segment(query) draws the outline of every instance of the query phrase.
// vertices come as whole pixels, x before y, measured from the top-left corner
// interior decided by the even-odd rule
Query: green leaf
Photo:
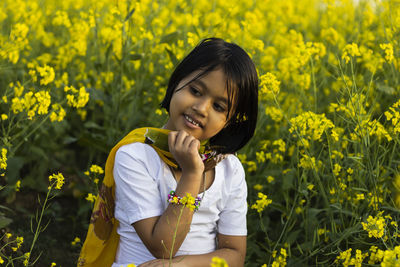
[[[394,95],[396,91],[395,90],[393,87],[383,84],[377,84],[377,90],[378,90],[382,92],[390,95]]]
[[[160,43],[168,43],[170,44],[174,42],[178,39],[179,33],[180,32],[176,31],[175,32],[165,35],[161,38]]]
[[[2,216],[0,216],[0,229],[4,228],[10,224],[13,220],[9,218]]]

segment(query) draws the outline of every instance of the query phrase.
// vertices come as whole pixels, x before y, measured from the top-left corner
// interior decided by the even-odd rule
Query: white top
[[[147,249],[137,234],[132,224],[140,220],[161,215],[168,206],[167,197],[170,191],[175,189],[177,184],[170,169],[151,146],[141,143],[133,143],[121,147],[116,153],[113,173],[116,187],[115,194],[115,218],[120,222],[117,231],[120,236],[119,246],[113,267],[125,266],[131,262],[137,265],[155,258]],[[246,199],[247,195],[247,189],[243,167],[235,155],[230,155],[215,166],[215,178],[211,186],[206,191],[198,211],[194,213],[189,232],[176,255],[191,255],[208,253],[216,250],[216,234],[243,236],[247,235],[246,221],[247,205]]]

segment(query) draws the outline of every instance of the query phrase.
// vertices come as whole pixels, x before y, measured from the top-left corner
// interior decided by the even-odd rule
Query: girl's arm
[[[175,255],[183,242],[189,230],[193,215],[193,211],[180,205],[170,204],[161,216],[144,219],[136,222],[132,224],[144,244],[154,257],[159,258],[168,258]],[[169,135],[169,148],[174,157],[182,169],[182,175],[178,183],[175,191],[178,196],[184,197],[188,193],[195,197],[199,193],[201,180],[204,169],[204,165],[198,153],[198,149],[200,142],[192,136],[183,131],[171,132]]]
[[[210,266],[213,257],[217,257],[225,259],[230,267],[242,267],[244,263],[246,251],[246,236],[233,236],[218,234],[218,249],[215,251],[210,253],[199,255],[191,255],[181,256],[175,257],[172,261],[172,266],[177,267],[181,266],[192,267],[197,267]],[[137,267],[155,267],[168,266],[169,260],[167,259],[158,259],[149,261],[142,264]]]

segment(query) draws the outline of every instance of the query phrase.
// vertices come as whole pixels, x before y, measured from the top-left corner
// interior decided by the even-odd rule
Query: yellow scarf
[[[137,142],[145,143],[151,145],[165,163],[172,167],[177,168],[178,166],[172,155],[168,150],[168,133],[170,130],[155,128],[140,128],[132,131],[126,136],[116,145],[112,149],[107,159],[105,167],[105,176],[94,206],[87,235],[81,251],[77,266],[93,267],[106,266],[111,266],[114,262],[117,249],[119,242],[119,236],[117,233],[118,221],[114,216],[114,206],[115,186],[113,174],[114,161],[116,152],[121,146]],[[215,152],[210,150],[206,151],[206,143],[202,143],[199,152],[202,157],[207,169],[214,167],[219,160],[215,157]]]

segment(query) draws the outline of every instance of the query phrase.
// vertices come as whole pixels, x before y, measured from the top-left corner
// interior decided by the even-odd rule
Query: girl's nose
[[[195,102],[193,106],[193,110],[197,112],[199,115],[206,116],[209,108],[210,108],[211,102],[210,100],[206,98],[201,98],[203,99],[197,99],[199,100]]]

